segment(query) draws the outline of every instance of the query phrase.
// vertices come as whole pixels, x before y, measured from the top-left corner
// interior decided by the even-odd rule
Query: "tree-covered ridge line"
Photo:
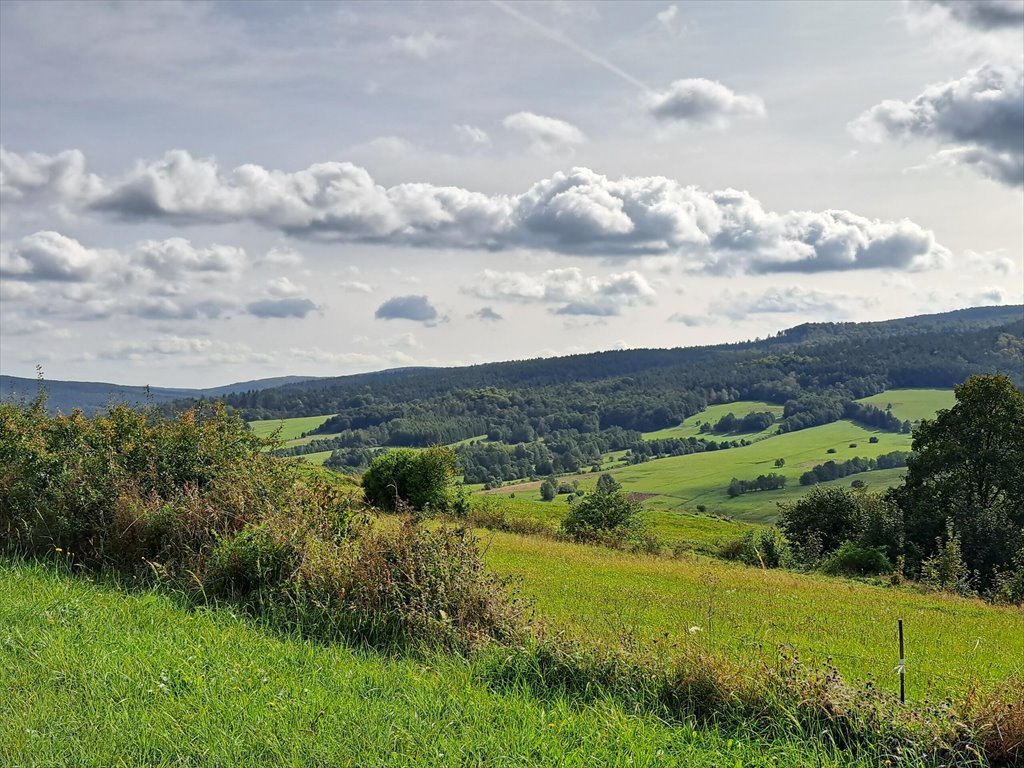
[[[336,413],[316,431],[338,435],[335,447],[414,446],[451,443],[486,433],[491,440],[512,444],[543,438],[555,431],[574,429],[584,434],[614,427],[643,432],[674,426],[709,405],[740,400],[761,400],[785,406],[780,431],[791,431],[850,417],[890,430],[896,425],[880,423],[867,407],[848,412],[850,401],[900,387],[951,387],[975,373],[1005,372],[1021,387],[1023,320],[998,327],[934,332],[866,340],[854,339],[796,345],[773,339],[747,345],[683,350],[647,350],[579,356],[575,358],[426,371],[364,383],[310,389],[289,387],[228,396],[228,405],[242,409],[247,417],[280,418],[311,413]],[[539,384],[538,367],[560,381]],[[665,363],[673,354],[684,362]]]
[[[452,444],[486,435],[488,444],[460,448],[460,460],[468,482],[500,481],[575,471],[600,461],[601,453],[628,450],[631,464],[661,456],[675,456],[745,444],[742,434],[770,430],[785,433],[848,419],[868,427],[907,434],[913,425],[887,410],[855,400],[898,387],[951,387],[975,373],[1007,372],[1018,387],[1022,386],[1024,321],[977,328],[959,322],[934,331],[934,321],[924,332],[908,331],[885,337],[855,338],[856,324],[844,327],[841,338],[795,345],[784,341],[790,332],[758,343],[686,350],[642,350],[631,353],[631,372],[598,378],[598,373],[618,370],[606,353],[564,359],[403,373],[352,389],[302,390],[301,408],[337,413],[311,432],[308,445],[282,448],[281,456],[336,451],[330,465],[347,470],[365,469],[377,448]],[[640,433],[675,426],[713,404],[726,404],[740,400],[758,400],[782,406],[781,417],[759,411],[701,427],[719,436],[739,436],[731,440],[669,438],[645,442]],[[536,381],[538,366],[550,368],[560,362],[583,373],[580,380],[555,384],[516,384],[520,371],[526,381]],[[229,404],[243,408],[281,407],[283,389],[228,397]],[[686,364],[662,365],[673,354],[689,359]],[[637,360],[646,360],[651,368],[635,371]]]

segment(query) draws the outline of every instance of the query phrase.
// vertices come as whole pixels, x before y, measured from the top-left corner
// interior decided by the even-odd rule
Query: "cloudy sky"
[[[40,363],[49,378],[197,387],[280,374],[334,375],[406,365],[449,365],[626,347],[681,346],[764,336],[804,321],[882,319],[983,304],[1021,303],[1024,290],[1024,0],[815,3],[586,2],[366,3],[0,2],[0,371],[29,376]]]

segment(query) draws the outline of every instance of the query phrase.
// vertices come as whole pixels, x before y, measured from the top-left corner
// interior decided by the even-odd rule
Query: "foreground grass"
[[[0,560],[0,721],[0,764],[23,766],[494,766],[818,766],[879,765],[879,758],[835,752],[814,741],[665,722],[651,716],[629,712],[613,700],[599,697],[586,703],[559,695],[537,698],[526,686],[487,687],[476,664],[454,657],[394,658],[277,635],[221,609],[185,610],[171,598],[157,593],[127,594],[111,586],[60,573],[51,567]]]
[[[583,639],[708,650],[742,663],[777,653],[780,646],[794,649],[803,659],[823,665],[830,657],[845,677],[874,680],[882,687],[899,687],[893,669],[898,661],[897,618],[905,619],[908,697],[918,699],[961,693],[973,685],[985,686],[1024,672],[1024,612],[1019,608],[993,606],[979,601],[877,586],[829,577],[759,569],[698,556],[680,560],[647,557],[533,537],[482,532],[488,565],[498,572],[519,578],[523,594],[535,599],[538,611],[552,626]]]

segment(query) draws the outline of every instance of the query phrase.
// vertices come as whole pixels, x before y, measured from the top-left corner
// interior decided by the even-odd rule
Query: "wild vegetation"
[[[830,393],[809,382],[782,404],[763,391],[759,401],[719,403],[720,412],[668,426],[675,434],[643,435],[620,424],[602,425],[600,397],[583,417],[593,431],[552,420],[518,446],[496,445],[480,431],[455,447],[365,447],[368,466],[361,481],[273,455],[266,436],[281,425],[247,426],[231,408],[202,406],[171,415],[114,407],[96,416],[48,414],[44,402],[0,404],[0,593],[25,596],[1,603],[4,619],[21,611],[45,617],[8,633],[0,649],[5,684],[33,695],[25,729],[0,729],[0,746],[18,762],[95,761],[106,726],[70,735],[42,727],[48,714],[64,707],[72,723],[116,697],[143,724],[147,704],[157,718],[181,718],[178,707],[221,687],[225,671],[171,657],[124,612],[149,609],[117,590],[145,590],[156,613],[184,627],[227,668],[252,669],[209,638],[225,620],[262,654],[314,653],[389,680],[406,698],[396,711],[410,722],[407,764],[453,761],[424,748],[422,717],[452,706],[517,713],[487,730],[474,725],[429,744],[468,759],[547,753],[540,744],[555,710],[583,744],[603,716],[624,725],[623,745],[651,743],[650,764],[715,764],[708,749],[756,764],[755,750],[791,763],[942,765],[1010,763],[1024,747],[1024,639],[1024,567],[1022,462],[1024,399],[1011,377],[972,377],[955,389],[956,403],[906,434],[896,404],[858,404],[845,384]],[[722,455],[756,458],[762,482],[736,479],[736,498],[781,496],[797,489],[769,487],[810,471],[830,476],[783,505],[778,529],[693,516],[694,538],[681,547],[659,540],[658,530],[692,524],[656,505],[686,478],[725,497],[737,463],[708,463]],[[83,606],[93,601],[144,641],[139,652],[166,661],[157,675],[140,656],[126,676],[102,676],[42,694],[32,682],[49,663],[65,681],[74,663],[105,670],[92,619],[49,600],[41,611],[35,597],[64,592]],[[515,461],[536,461],[579,452],[585,472],[562,478],[551,472],[519,487],[490,483],[489,495],[467,496],[460,485],[460,456],[492,446]],[[213,714],[206,708],[180,722],[174,743],[160,730],[159,760],[195,760],[198,731]],[[837,486],[846,470],[887,464],[874,474],[901,473],[897,459],[906,459],[906,480],[886,494]],[[895,618],[908,624],[912,681],[906,705],[892,692]],[[356,754],[385,762],[381,740],[330,737],[319,755]],[[209,740],[210,755],[255,764],[261,759],[224,728]],[[148,759],[144,726],[131,726],[116,743],[139,760]],[[542,409],[525,394],[476,391],[481,402]],[[277,439],[304,440],[331,420],[321,417],[279,430]],[[260,743],[307,757],[315,742],[294,736]],[[290,694],[273,699],[293,726],[310,712]],[[639,447],[703,446],[682,455],[644,461]],[[879,343],[921,342],[916,330],[878,336]],[[358,723],[383,722],[381,712],[354,702]],[[389,431],[395,426],[334,423],[333,429]],[[674,750],[681,733],[700,745],[694,755]],[[145,696],[123,693],[144,678],[154,680]],[[228,707],[217,714],[252,719],[251,711]],[[24,653],[43,637],[46,653]],[[361,695],[343,684],[342,702]],[[472,530],[491,529],[480,542]]]

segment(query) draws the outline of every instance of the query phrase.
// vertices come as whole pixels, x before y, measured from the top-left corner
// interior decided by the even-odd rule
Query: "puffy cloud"
[[[293,249],[285,247],[274,247],[261,257],[258,257],[255,261],[256,264],[282,267],[300,267],[304,260],[302,255]]]
[[[668,319],[670,322],[679,323],[689,327],[696,327],[713,323],[715,318],[704,315],[699,315],[684,313],[673,313]]]
[[[216,319],[235,309],[236,303],[232,298],[216,297],[194,300],[186,300],[151,296],[135,300],[127,301],[120,305],[119,309],[122,313],[147,319],[160,320],[185,320]],[[115,313],[112,305],[110,314]]]
[[[536,275],[520,272],[501,272],[485,270],[476,277],[473,285],[466,288],[466,292],[480,298],[524,302],[555,303],[564,305],[555,310],[555,314],[574,315],[609,316],[618,315],[623,307],[651,303],[657,294],[643,275],[635,271],[612,275],[607,278],[586,277],[579,268],[551,269]]]
[[[1012,186],[1024,186],[1024,68],[986,65],[972,70],[960,79],[929,86],[911,101],[886,100],[867,110],[849,125],[850,132],[860,140],[877,142],[887,138],[929,138],[951,146],[940,152],[936,159],[941,162],[972,166],[982,174]]]
[[[469,315],[469,319],[475,319],[490,322],[495,322],[504,320],[503,316],[497,312],[491,307],[487,306],[482,308],[475,312]]]
[[[652,93],[647,97],[647,108],[650,114],[659,121],[692,126],[726,126],[733,118],[762,117],[765,113],[765,104],[759,96],[738,94],[719,82],[701,78],[675,80],[666,90]]]
[[[418,295],[409,295],[407,296],[398,296],[387,300],[378,307],[375,313],[375,318],[388,320],[395,319],[403,319],[426,323],[432,323],[438,321],[439,317],[438,311],[430,302],[426,296]]]
[[[679,9],[675,4],[671,4],[666,8],[656,14],[655,17],[656,22],[664,29],[670,33],[677,34],[681,31],[682,27],[681,15]]]
[[[759,293],[744,292],[724,294],[721,298],[711,303],[709,309],[714,314],[725,315],[734,319],[741,319],[753,314],[798,314],[804,316],[846,317],[858,309],[873,305],[875,301],[871,299],[796,286],[781,288],[771,288]]]
[[[520,195],[489,195],[455,187],[410,182],[386,188],[376,183],[367,171],[350,163],[328,162],[290,173],[249,165],[222,171],[213,160],[195,159],[185,151],[173,151],[157,162],[140,164],[90,205],[126,219],[160,220],[171,223],[206,223],[249,221],[289,234],[316,240],[489,250],[523,248],[605,256],[666,256],[680,259],[687,268],[712,270],[807,271],[870,268],[917,268],[935,265],[948,255],[931,232],[910,221],[877,221],[843,210],[771,212],[747,192],[728,189],[709,192],[660,176],[610,178],[583,167],[540,180]]]
[[[278,278],[267,281],[265,288],[268,295],[273,298],[282,298],[299,296],[307,289],[303,286],[293,283],[286,275]]]
[[[0,200],[29,202],[44,201],[55,201],[72,204],[90,200],[102,192],[102,182],[98,177],[85,171],[86,159],[80,150],[69,150],[53,155],[34,153],[23,155],[7,151],[0,146]]]
[[[351,280],[349,281],[343,281],[338,285],[344,291],[356,293],[371,293],[375,290],[373,286],[364,282]]]
[[[37,288],[29,283],[9,279],[5,279],[0,282],[0,300],[7,302],[18,302],[32,300],[37,294]]]
[[[490,144],[490,138],[487,132],[476,126],[465,124],[456,124],[453,127],[459,138],[468,144],[475,146],[482,146]]]
[[[110,264],[119,257],[116,253],[86,248],[76,240],[52,231],[41,231],[22,238],[14,243],[0,245],[0,276],[27,281],[44,281],[83,282],[92,279],[102,266]]]
[[[255,317],[280,319],[287,318],[303,318],[311,312],[320,308],[314,302],[302,295],[306,291],[305,287],[295,284],[286,275],[278,278],[267,281],[264,290],[267,298],[259,299],[248,303],[246,307],[247,312]]]
[[[980,253],[970,250],[964,251],[964,258],[972,271],[982,270],[1005,276],[1012,274],[1016,269],[1016,265],[1005,249],[997,249]]]
[[[294,297],[273,299],[275,298],[262,299],[251,302],[246,306],[248,313],[256,317],[281,319],[286,318],[303,318],[319,307],[308,298]]]
[[[176,277],[188,272],[236,273],[241,271],[247,263],[246,253],[242,248],[220,245],[212,245],[206,248],[197,248],[184,238],[173,238],[161,241],[147,240],[139,242],[134,249],[134,254],[140,263],[155,273],[165,277]]]
[[[1004,29],[1019,32],[1024,25],[1024,3],[1019,0],[928,0],[931,5],[945,10],[950,17],[966,25],[983,31],[1000,30]]]
[[[566,121],[525,111],[521,111],[507,116],[502,123],[505,128],[515,132],[526,138],[534,150],[542,152],[553,152],[569,149],[586,141],[586,137],[580,129]]]
[[[426,60],[441,52],[448,50],[453,46],[452,41],[442,36],[437,35],[430,31],[402,36],[392,36],[390,40],[391,48],[395,51],[411,57]]]

